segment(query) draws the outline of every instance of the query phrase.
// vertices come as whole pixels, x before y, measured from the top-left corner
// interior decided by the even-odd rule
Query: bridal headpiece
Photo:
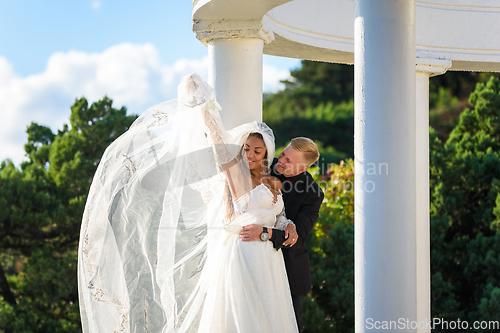
[[[275,152],[275,138],[272,129],[268,125],[263,122],[254,121],[254,122],[244,124],[237,127],[233,129],[228,131],[234,140],[235,144],[242,146],[244,145],[250,133],[259,133],[262,135],[267,151],[267,156],[268,166],[270,167],[273,161],[274,156]]]

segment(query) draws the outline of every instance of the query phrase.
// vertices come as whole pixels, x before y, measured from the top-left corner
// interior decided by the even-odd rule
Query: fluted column
[[[423,324],[432,321],[431,314],[431,283],[430,260],[430,218],[429,207],[430,203],[429,182],[429,77],[445,73],[447,69],[451,67],[451,61],[443,60],[427,59],[417,58],[416,75],[416,197],[416,222],[417,232],[416,236],[417,256],[416,268],[417,280],[417,320],[419,324],[417,333],[431,333],[430,326]]]
[[[416,175],[415,86],[415,0],[357,0],[355,24],[355,223],[355,328],[358,333],[371,331],[402,332],[399,321],[416,322]],[[394,322],[392,329],[385,329],[384,324]],[[405,327],[404,332],[417,332],[410,327]]]
[[[263,65],[262,60],[264,43],[270,42],[273,38],[272,34],[267,31],[260,21],[234,21],[212,20],[195,21],[194,29],[199,39],[208,46],[209,60],[209,82],[215,89],[217,99],[222,108],[221,117],[227,129],[233,128],[241,124],[257,120],[262,121],[262,77]]]

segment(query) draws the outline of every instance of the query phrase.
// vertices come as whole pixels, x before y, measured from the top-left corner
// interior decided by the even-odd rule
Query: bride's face
[[[256,170],[264,167],[264,160],[266,153],[266,147],[264,141],[258,137],[250,136],[247,140],[244,146],[244,150],[248,161],[250,170]]]

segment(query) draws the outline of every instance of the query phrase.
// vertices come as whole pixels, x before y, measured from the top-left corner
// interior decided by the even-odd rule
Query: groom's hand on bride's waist
[[[281,244],[284,246],[292,246],[297,242],[298,238],[298,234],[294,225],[289,223],[285,230],[285,241]]]
[[[251,224],[243,227],[242,228],[239,234],[240,239],[243,241],[261,241],[260,235],[263,231],[263,227],[255,224]],[[284,241],[281,246],[286,247],[292,247],[297,241],[299,237],[296,230],[295,226],[293,224],[289,224],[284,232]],[[273,233],[274,229],[270,228],[266,228],[269,234],[269,239],[271,240]]]
[[[243,226],[239,234],[240,239],[243,241],[261,241],[260,236],[260,235],[263,231],[263,227],[255,224],[251,224],[252,225]],[[267,230],[269,234],[269,238],[273,237],[272,236],[272,230],[271,228],[267,228]]]

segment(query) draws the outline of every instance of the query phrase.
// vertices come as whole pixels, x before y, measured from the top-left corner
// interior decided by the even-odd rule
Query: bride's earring
[[[264,162],[264,174],[269,175],[270,173],[269,162],[268,164],[267,158]]]

